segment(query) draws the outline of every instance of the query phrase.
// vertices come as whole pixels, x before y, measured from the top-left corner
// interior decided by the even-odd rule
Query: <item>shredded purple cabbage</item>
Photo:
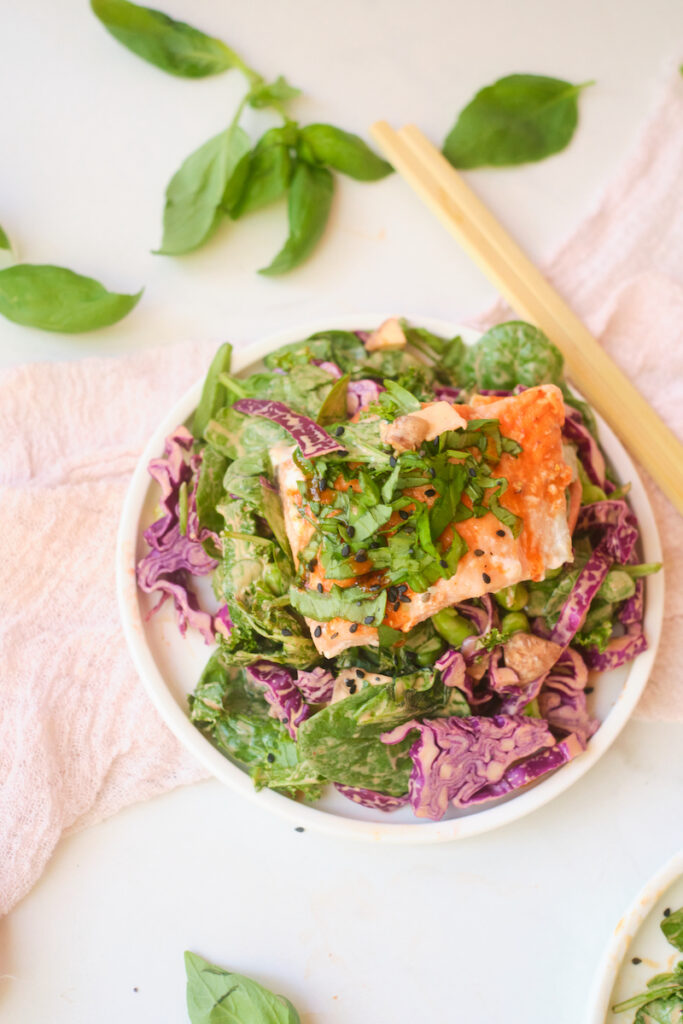
[[[585,426],[580,412],[567,405],[565,421],[562,432],[566,439],[574,443],[577,447],[580,460],[591,483],[605,490],[606,481],[605,468],[605,461],[597,443],[590,432]]]
[[[308,671],[298,670],[296,682],[297,687],[307,702],[311,704],[317,704],[328,703],[332,698],[334,688],[335,678],[332,672],[320,666]]]
[[[145,531],[144,538],[151,549],[137,565],[137,583],[144,593],[160,592],[161,598],[150,614],[154,614],[169,597],[173,599],[177,613],[180,632],[184,635],[188,625],[198,629],[208,644],[214,641],[213,620],[210,614],[201,610],[196,596],[188,585],[187,575],[204,576],[212,572],[218,563],[206,553],[201,543],[206,533],[199,530],[196,514],[196,481],[188,495],[188,521],[186,535],[180,534],[179,511],[180,486],[191,484],[196,478],[201,459],[194,458],[187,462],[184,456],[192,447],[193,437],[183,425],[166,438],[163,457],[151,461],[148,468],[151,476],[159,484],[162,494],[160,504],[164,514]]]
[[[408,796],[398,797],[366,789],[347,786],[340,784],[335,784],[335,788],[344,796],[353,802],[363,806],[387,812],[391,812],[407,804],[409,800]]]
[[[312,419],[291,410],[283,402],[248,398],[235,401],[233,408],[244,415],[256,415],[275,422],[289,433],[298,444],[304,458],[312,458],[336,451],[343,451],[343,445],[332,437]]]
[[[296,739],[298,726],[312,713],[311,709],[304,701],[301,693],[295,684],[292,674],[287,668],[265,660],[260,660],[247,667],[246,672],[250,680],[256,685],[264,688],[264,698],[271,706],[271,714],[286,724],[292,739]]]
[[[350,418],[356,415],[360,411],[365,409],[378,400],[380,393],[386,389],[376,381],[369,379],[362,379],[357,381],[350,381],[347,390],[347,414]]]
[[[588,678],[588,670],[581,656],[577,651],[567,648],[560,656],[552,671],[547,677],[538,698],[539,711],[554,732],[559,732],[563,735],[574,734],[583,748],[597,729],[599,724],[597,720],[590,717],[587,710],[585,688]]]
[[[485,786],[478,790],[459,806],[470,806],[505,796],[539,779],[567,763],[582,752],[582,747],[576,736],[571,735],[560,742],[531,756],[508,769],[499,781]]]
[[[439,821],[451,802],[457,807],[467,806],[479,791],[500,782],[513,764],[546,747],[553,747],[555,741],[545,721],[522,716],[512,717],[498,715],[491,717],[455,717],[418,722],[413,720],[381,735],[382,741],[388,744],[399,743],[415,729],[420,735],[409,751],[413,763],[409,785],[410,802],[416,816]]]

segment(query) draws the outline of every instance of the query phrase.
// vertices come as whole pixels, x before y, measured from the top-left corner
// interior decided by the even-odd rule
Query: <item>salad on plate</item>
[[[230,760],[247,770],[256,784],[312,803],[330,783],[353,802],[388,812],[409,803],[416,817],[438,820],[452,808],[469,809],[514,793],[581,755],[599,724],[588,712],[589,673],[623,665],[648,647],[643,630],[643,578],[660,566],[638,562],[638,524],[627,502],[628,484],[615,481],[600,448],[592,412],[564,382],[562,355],[539,330],[521,321],[498,325],[471,346],[394,318],[370,331],[325,330],[268,354],[263,369],[242,378],[230,375],[230,345],[221,346],[212,363],[191,424],[178,426],[148,470],[161,490],[159,516],[144,533],[149,550],[136,567],[139,589],[174,602],[181,631],[195,627],[214,649],[190,699],[190,718]],[[202,608],[192,578],[210,576],[217,606]]]

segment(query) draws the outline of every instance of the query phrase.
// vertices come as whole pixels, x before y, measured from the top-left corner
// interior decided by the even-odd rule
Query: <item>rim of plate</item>
[[[117,539],[116,566],[117,596],[125,637],[133,662],[155,707],[174,734],[214,777],[265,808],[305,827],[337,837],[410,844],[443,842],[481,834],[516,820],[551,801],[584,775],[612,744],[630,717],[647,683],[659,641],[664,605],[664,570],[646,579],[646,614],[649,648],[632,661],[621,693],[582,754],[538,784],[505,801],[458,818],[435,822],[400,823],[364,821],[308,806],[267,789],[256,791],[250,777],[215,748],[180,708],[167,685],[146,642],[135,575],[135,558],[141,512],[151,484],[146,464],[162,452],[164,438],[193,412],[201,393],[205,373],[169,411],[152,435],[136,466],[124,501]],[[620,476],[632,481],[630,498],[639,518],[645,560],[662,561],[660,538],[649,499],[634,465],[618,438],[602,419],[597,416],[602,443]],[[364,313],[328,317],[274,332],[259,341],[233,352],[233,372],[241,372],[276,348],[325,329],[353,330],[364,324],[380,323],[396,313]],[[472,344],[482,332],[453,322],[415,314],[406,318],[438,334],[459,335]]]
[[[604,1024],[610,1007],[610,999],[615,983],[632,941],[660,898],[673,883],[683,876],[683,850],[676,854],[653,876],[646,883],[621,917],[614,929],[598,967],[589,999],[589,1009],[585,1024]]]

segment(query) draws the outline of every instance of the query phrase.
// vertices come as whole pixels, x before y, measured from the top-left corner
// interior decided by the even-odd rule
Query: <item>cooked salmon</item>
[[[516,456],[503,452],[491,475],[507,478],[508,486],[499,504],[522,520],[522,527],[517,538],[491,512],[449,525],[438,541],[446,552],[456,530],[468,546],[452,577],[439,579],[421,594],[405,587],[404,600],[387,606],[383,624],[404,632],[448,606],[528,580],[542,580],[546,572],[573,558],[567,515],[566,489],[574,476],[563,455],[561,431],[564,420],[564,405],[561,391],[553,385],[542,385],[508,397],[474,395],[469,404],[452,407],[446,402],[425,403],[419,412],[398,418],[393,424],[381,423],[382,438],[388,443],[397,442],[396,451],[405,451],[410,436],[416,438],[414,446],[446,429],[476,419],[498,419],[502,435],[518,442],[522,451]],[[313,526],[302,517],[303,500],[297,486],[305,477],[293,460],[294,446],[281,445],[271,451],[283,507],[286,531],[295,559],[312,538]],[[317,649],[325,657],[334,657],[350,646],[379,645],[377,627],[335,619],[328,622],[307,621]],[[319,559],[307,577],[305,586],[329,591],[333,583],[325,579]],[[439,498],[432,488],[414,487],[405,492],[406,497],[430,505]],[[372,566],[369,562],[353,568],[369,585]],[[358,579],[335,581],[340,587],[358,583]],[[333,487],[350,486],[340,477]]]

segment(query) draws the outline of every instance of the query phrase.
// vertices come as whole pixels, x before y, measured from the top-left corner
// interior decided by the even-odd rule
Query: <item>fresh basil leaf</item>
[[[396,408],[398,414],[407,414],[413,412],[421,411],[421,402],[409,391],[394,381],[389,379],[384,379],[383,384],[386,390],[384,394],[388,394]],[[379,397],[381,402],[382,396]]]
[[[679,990],[665,998],[659,998],[640,1009],[635,1017],[634,1024],[679,1024],[683,1016],[683,991]]]
[[[662,931],[668,942],[683,953],[683,906],[662,920],[660,926]]]
[[[293,167],[290,151],[296,140],[296,129],[290,124],[267,131],[258,142],[249,156],[246,167],[244,183],[240,195],[229,209],[224,202],[224,207],[235,219],[268,205],[280,198],[286,193],[291,180]]]
[[[133,309],[142,295],[142,290],[135,294],[112,293],[97,281],[61,267],[49,265],[17,264],[0,271],[0,314],[16,323],[49,331],[68,333],[80,333],[108,326],[119,321]]]
[[[303,161],[299,161],[294,171],[289,196],[289,237],[283,247],[268,267],[261,269],[260,273],[270,276],[279,275],[295,268],[309,257],[322,235],[326,225],[332,201],[334,184],[332,175],[326,168],[314,166]]]
[[[194,414],[192,426],[193,435],[197,438],[203,437],[209,422],[221,408],[228,404],[227,390],[219,379],[221,373],[229,372],[231,363],[232,347],[227,341],[220,346],[211,363],[205,379],[200,400]]]
[[[317,417],[317,423],[323,426],[332,423],[338,422],[346,419],[346,406],[348,385],[350,376],[347,374],[336,380],[334,384],[320,407]]]
[[[319,621],[327,621],[339,617],[351,622],[362,623],[366,618],[374,620],[370,624],[379,625],[384,617],[387,597],[386,591],[381,591],[375,596],[369,595],[367,591],[355,586],[344,588],[334,585],[329,592],[321,594],[316,591],[300,589],[294,586],[290,587],[289,595],[292,606],[304,616]]]
[[[92,10],[108,31],[121,43],[141,58],[169,73],[181,77],[198,78],[220,73],[232,67],[242,67],[242,62],[223,42],[202,32],[183,22],[172,18],[160,11],[131,3],[126,0],[91,0]]]
[[[274,994],[256,982],[243,975],[223,970],[191,952],[185,951],[185,960],[187,983],[187,1006],[191,1024],[300,1024],[300,1018],[295,1008],[285,997]]]
[[[291,86],[283,76],[279,76],[273,83],[263,83],[256,86],[250,91],[248,98],[249,105],[256,109],[272,106],[276,107],[299,96],[302,92],[298,88]]]
[[[249,136],[236,124],[208,140],[186,159],[170,181],[166,191],[166,201],[163,218],[163,238],[157,254],[180,255],[196,249],[209,237],[222,215],[222,202],[233,175],[239,169],[244,174],[244,165],[240,162],[250,148]]]
[[[317,161],[357,180],[366,181],[378,180],[392,173],[393,169],[389,163],[373,152],[359,136],[328,124],[312,124],[304,127],[301,131],[302,140],[306,143],[314,157]]]
[[[540,160],[565,148],[573,136],[578,120],[577,96],[589,82],[576,85],[559,79],[529,74],[512,74],[479,91],[474,98],[461,112],[443,147],[444,156],[457,168],[468,169],[483,166],[505,166]]]
[[[1,225],[0,226],[0,249],[5,250],[11,250],[11,245],[8,237]]]

